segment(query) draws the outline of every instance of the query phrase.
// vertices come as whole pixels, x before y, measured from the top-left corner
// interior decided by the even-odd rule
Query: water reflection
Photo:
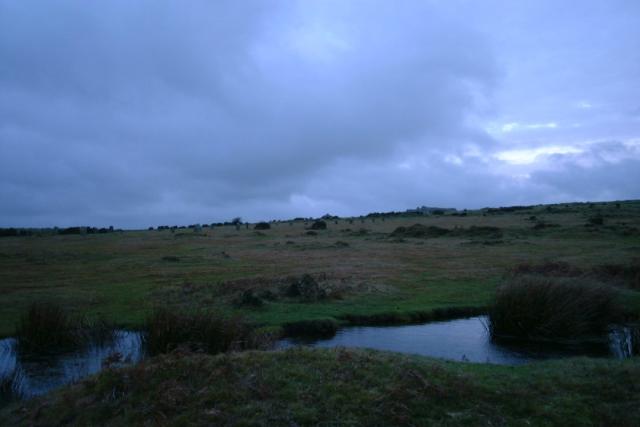
[[[107,358],[118,359],[125,364],[135,363],[141,360],[144,356],[141,334],[137,332],[125,331],[116,331],[112,339],[91,344],[79,351],[61,353],[41,354],[25,353],[18,351],[16,339],[10,338],[0,340],[0,379],[4,384],[4,393],[23,398],[27,398],[45,393],[53,389],[98,372]]]
[[[460,361],[514,365],[537,360],[581,355],[600,357],[626,358],[640,354],[640,328],[627,326],[612,329],[608,341],[587,346],[567,347],[531,345],[520,343],[492,343],[485,325],[487,320],[484,316],[470,318],[416,325],[381,327],[354,327],[342,329],[331,339],[285,339],[278,342],[277,348],[285,348],[297,345],[308,345],[316,347],[360,347],[422,355]],[[43,354],[31,354],[18,351],[16,340],[12,338],[0,339],[0,402],[13,398],[27,398],[45,393],[53,389],[78,380],[101,370],[105,361],[117,354],[117,359],[126,364],[137,363],[145,357],[141,333],[128,331],[116,331],[112,340],[93,343],[82,350],[74,352]]]
[[[311,339],[290,338],[279,341],[278,348],[285,348],[297,345],[307,345],[315,347],[358,347],[422,355],[451,360],[513,365],[525,363],[537,360],[575,356],[608,357],[623,358],[638,354],[638,330],[628,327],[613,328],[608,341],[577,346],[567,346],[514,343],[498,343],[491,340],[486,327],[487,316],[476,317],[417,325],[378,327],[352,327],[339,330],[335,336],[329,339]]]

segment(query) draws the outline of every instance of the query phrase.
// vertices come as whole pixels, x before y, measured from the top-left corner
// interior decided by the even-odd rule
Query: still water
[[[607,341],[597,344],[568,347],[569,346],[547,345],[499,344],[491,341],[486,325],[486,316],[476,317],[416,325],[400,326],[350,327],[339,330],[334,337],[326,339],[289,338],[278,341],[278,348],[285,348],[298,345],[305,345],[315,347],[357,347],[421,355],[451,360],[484,363],[515,365],[538,360],[578,356],[626,358],[638,353],[637,333],[629,327],[621,327],[612,329]]]
[[[112,339],[104,342],[90,344],[81,350],[70,352],[42,354],[21,353],[17,347],[15,338],[0,339],[0,377],[11,390],[3,390],[5,394],[9,393],[20,398],[27,398],[46,393],[53,389],[80,379],[98,372],[102,369],[103,363],[108,357],[118,354],[122,364],[132,364],[140,361],[144,356],[141,334],[137,332],[125,331],[116,331]]]
[[[613,328],[606,341],[596,345],[574,347],[506,345],[492,342],[485,326],[486,316],[415,325],[379,327],[350,327],[339,330],[334,337],[327,339],[311,339],[289,338],[281,340],[276,344],[276,348],[286,348],[298,345],[306,345],[316,347],[359,347],[422,355],[457,361],[516,365],[536,360],[578,356],[625,358],[640,354],[640,330],[627,327]],[[28,354],[20,351],[14,338],[0,339],[0,403],[9,398],[27,398],[42,394],[100,371],[106,360],[116,354],[120,364],[131,364],[139,362],[145,357],[142,335],[137,332],[120,330],[115,333],[113,339],[88,345],[84,349],[72,352],[41,354]]]

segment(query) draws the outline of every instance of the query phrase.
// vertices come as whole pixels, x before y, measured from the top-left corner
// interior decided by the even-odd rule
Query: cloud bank
[[[398,210],[424,204],[474,208],[488,205],[639,197],[640,121],[638,98],[639,32],[628,15],[639,10],[634,2],[588,3],[576,18],[572,9],[557,11],[553,3],[502,7],[490,3],[481,11],[473,11],[473,2],[268,2],[230,2],[111,1],[92,6],[78,0],[52,3],[0,1],[0,226],[109,225],[128,227],[225,220],[238,215],[251,220],[332,214],[353,215],[371,211]],[[596,19],[607,31],[592,27]],[[530,37],[537,27],[540,37]],[[606,58],[608,67],[596,62]]]

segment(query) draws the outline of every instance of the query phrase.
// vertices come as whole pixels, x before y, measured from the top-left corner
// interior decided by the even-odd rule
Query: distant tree
[[[239,230],[242,223],[242,218],[240,217],[236,217],[231,220],[231,224],[235,226],[236,230]]]

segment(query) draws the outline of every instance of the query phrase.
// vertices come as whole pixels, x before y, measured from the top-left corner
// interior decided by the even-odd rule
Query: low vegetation
[[[493,338],[515,338],[531,340],[561,340],[570,341],[605,337],[611,323],[622,317],[621,309],[617,303],[615,290],[610,286],[573,279],[552,279],[545,277],[521,276],[498,288],[495,301],[489,311],[489,328]]]
[[[443,228],[438,226],[427,226],[420,224],[415,224],[408,227],[401,226],[395,229],[389,236],[399,238],[435,238],[447,236],[451,237],[474,238],[491,238],[496,239],[503,236],[503,232],[499,227],[489,226],[472,226],[468,228],[464,228],[460,227],[452,229]]]
[[[82,341],[82,330],[84,326],[82,319],[73,317],[65,310],[61,306],[48,302],[34,302],[27,310],[21,318],[16,329],[16,337],[18,340],[19,348],[28,351],[45,351],[51,348],[56,348],[60,349],[78,346]]]
[[[568,277],[581,278],[587,281],[600,281],[612,286],[625,287],[632,289],[640,289],[640,258],[636,258],[631,260],[629,264],[619,264],[613,263],[601,264],[597,264],[589,268],[580,268],[567,262],[557,261],[549,261],[537,264],[527,263],[521,263],[512,268],[510,272],[513,276],[530,275],[535,275],[553,278],[556,277]]]
[[[233,350],[243,350],[257,347],[258,342],[255,338],[252,329],[242,318],[227,318],[217,313],[211,311],[188,314],[181,313],[179,314],[163,308],[158,308],[153,311],[146,321],[143,330],[146,349],[152,354],[159,354],[169,352],[181,347],[200,350],[213,354]]]
[[[266,230],[271,229],[271,225],[267,222],[259,222],[255,224],[254,229],[255,230]]]
[[[25,346],[48,348],[82,341],[89,331],[108,331],[108,326],[86,329],[101,317],[124,328],[143,329],[154,358],[122,371],[111,366],[99,376],[34,401],[14,404],[0,414],[0,425],[108,424],[258,424],[281,425],[335,424],[536,425],[634,425],[639,417],[638,358],[623,362],[583,359],[509,367],[437,362],[424,358],[351,350],[294,350],[275,352],[233,351],[265,347],[274,334],[332,335],[342,325],[412,323],[485,313],[491,306],[495,316],[507,319],[495,334],[540,339],[565,340],[600,334],[619,312],[614,303],[620,303],[627,318],[640,318],[640,201],[608,203],[525,206],[427,214],[403,213],[357,218],[320,218],[317,225],[309,218],[269,223],[270,231],[255,230],[240,219],[208,226],[160,226],[153,230],[101,232],[87,229],[8,231],[0,241],[0,292],[4,301],[0,315],[0,335],[20,334]],[[33,302],[59,300],[58,309],[38,309],[37,314],[25,315]],[[492,306],[497,289],[505,280],[514,286],[512,292],[497,291],[510,303]]]
[[[33,353],[47,353],[52,351],[71,350],[77,349],[91,342],[102,342],[112,339],[115,327],[112,323],[102,318],[97,318],[90,322],[82,315],[70,313],[60,305],[52,302],[34,302],[28,308],[20,319],[16,329],[16,335],[19,351]]]
[[[233,353],[214,356],[176,351],[125,369],[109,369],[78,384],[31,401],[14,404],[0,412],[0,424],[41,426],[50,425],[267,425],[280,426],[303,425],[465,425],[481,426],[528,425],[634,426],[640,418],[640,365],[635,361],[610,361],[584,358],[511,367],[445,362],[390,353],[343,349],[321,350],[291,349],[286,351]]]
[[[313,222],[310,227],[311,230],[326,230],[327,228],[327,223],[323,220],[319,220]]]

